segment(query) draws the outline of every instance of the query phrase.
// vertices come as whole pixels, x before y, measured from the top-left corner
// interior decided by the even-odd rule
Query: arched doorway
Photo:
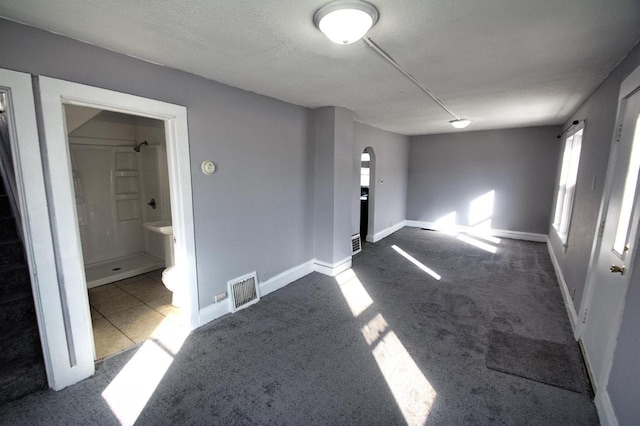
[[[373,148],[368,147],[363,150],[361,155],[360,182],[360,233],[362,241],[373,241],[374,234],[375,192],[375,154]]]

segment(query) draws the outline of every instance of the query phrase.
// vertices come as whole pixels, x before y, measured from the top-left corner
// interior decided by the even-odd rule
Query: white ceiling
[[[333,44],[312,25],[313,13],[329,0],[0,0],[0,15],[122,53],[189,72],[236,87],[308,107],[340,105],[355,112],[360,122],[407,135],[451,132],[450,117],[428,97],[362,42],[344,46]],[[371,0],[381,14],[378,22],[368,35],[460,116],[474,120],[467,130],[491,129],[562,123],[591,93],[640,38],[640,0]]]

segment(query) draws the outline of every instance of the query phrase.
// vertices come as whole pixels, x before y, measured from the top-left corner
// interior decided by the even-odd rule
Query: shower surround
[[[171,219],[163,123],[154,120],[103,111],[70,133],[69,144],[79,229],[81,237],[87,286],[94,287],[165,267],[164,243],[161,237],[145,229],[143,223]]]

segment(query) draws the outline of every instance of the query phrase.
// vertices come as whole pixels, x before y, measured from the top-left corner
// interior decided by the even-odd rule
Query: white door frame
[[[61,299],[56,274],[56,268],[41,159],[31,75],[18,72],[0,69],[0,87],[9,94],[9,125],[11,149],[16,179],[18,206],[21,217],[24,242],[42,347],[49,350],[43,350],[44,360],[49,385],[53,388],[56,381],[53,372],[69,365],[66,338],[58,339],[53,338],[61,329],[64,334],[64,322],[61,311]],[[43,309],[42,301],[47,301],[59,309]]]
[[[50,363],[50,387],[61,389],[92,375],[94,371],[94,347],[83,259],[79,233],[63,104],[69,104],[95,108],[156,119],[164,121],[168,162],[175,259],[175,267],[181,277],[180,282],[184,283],[184,299],[187,303],[181,308],[191,328],[198,327],[198,302],[190,164],[187,115],[185,107],[122,93],[45,77],[39,77],[39,85],[45,141],[43,147],[44,168],[31,167],[31,173],[42,173],[46,176],[49,208],[47,220],[50,220],[56,264],[45,272],[50,277],[57,277],[56,288],[60,297],[50,299],[36,295],[36,304],[40,304],[45,318],[54,317],[59,319],[55,327],[47,331],[43,349],[47,357],[56,361]],[[37,151],[30,159],[34,160],[41,154]]]
[[[597,266],[603,238],[599,234],[600,225],[605,221],[613,188],[614,167],[617,156],[617,144],[618,132],[623,120],[626,106],[626,100],[640,88],[640,66],[621,83],[617,115],[609,160],[606,175],[605,186],[598,219],[598,224],[591,253],[585,291],[581,304],[578,318],[583,320],[594,302],[593,295],[597,279]],[[613,343],[605,349],[603,376],[595,378],[596,393],[603,391],[607,384],[613,360],[617,338],[613,339]],[[577,323],[575,334],[576,339],[581,339],[585,332],[586,323],[582,320]],[[623,310],[621,309],[612,320],[621,324]],[[589,354],[586,355],[588,365]]]
[[[367,232],[365,236],[365,241],[374,243],[376,242],[375,233],[375,218],[376,172],[377,167],[376,160],[376,154],[374,148],[368,144],[360,154],[361,156],[364,151],[370,154],[370,162],[369,166],[370,172],[370,176],[368,200],[368,204],[367,221],[368,221]]]

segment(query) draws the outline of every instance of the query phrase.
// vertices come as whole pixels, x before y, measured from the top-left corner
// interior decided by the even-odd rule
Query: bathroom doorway
[[[177,297],[181,321],[191,330],[200,324],[195,247],[195,241],[187,114],[186,107],[156,100],[100,88],[39,76],[33,81],[41,112],[43,143],[39,149],[21,151],[20,155],[29,165],[41,158],[46,182],[46,208],[33,212],[34,220],[45,221],[50,224],[54,263],[43,270],[43,275],[55,277],[54,285],[45,287],[38,285],[33,294],[47,330],[42,340],[50,386],[57,390],[78,382],[94,374],[96,358],[87,283],[73,179],[73,171],[64,110],[69,105],[137,116],[160,121],[164,130],[167,156],[174,265],[171,270],[169,281],[178,284],[172,288],[173,297]],[[40,172],[29,166],[21,173]],[[163,234],[166,228],[158,223],[158,231]]]
[[[162,272],[173,265],[170,197],[164,123],[159,120],[94,108],[65,104],[64,108],[73,185],[92,325],[96,360],[115,354],[144,341],[155,334],[164,321],[179,321],[179,309],[172,304],[172,293],[162,283]]]

